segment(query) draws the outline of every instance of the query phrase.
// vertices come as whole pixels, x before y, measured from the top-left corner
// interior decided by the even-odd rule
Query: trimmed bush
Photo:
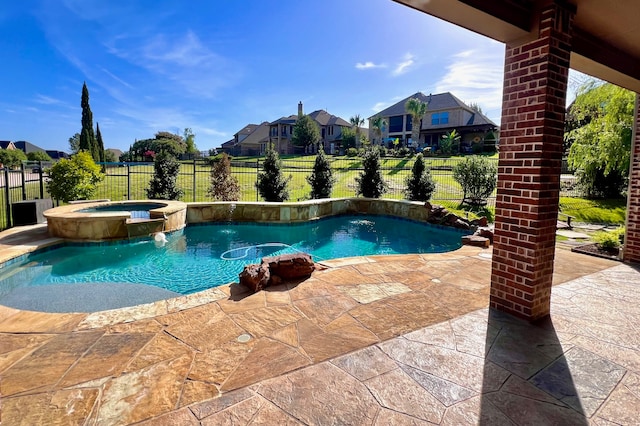
[[[49,175],[50,179],[47,183],[47,190],[50,194],[52,198],[65,202],[81,199],[90,199],[94,194],[96,190],[97,184],[103,180],[104,176],[101,172],[100,167],[94,161],[91,154],[86,151],[80,151],[69,159],[62,159],[53,165],[49,171]]]
[[[330,164],[323,150],[321,148],[316,156],[316,157],[311,175],[306,178],[308,183],[311,185],[311,191],[310,195],[311,199],[329,198],[331,196],[331,192],[336,179],[333,176],[333,172]]]
[[[163,151],[154,158],[154,175],[149,183],[149,188],[146,190],[148,199],[177,200],[184,194],[183,190],[178,188],[177,183],[177,179],[180,167],[180,164],[174,156]]]
[[[284,178],[281,171],[282,167],[278,153],[271,147],[267,149],[262,171],[258,175],[256,186],[261,197],[268,202],[281,202],[289,199],[289,193],[287,188],[288,184],[292,177]]]
[[[431,176],[429,170],[425,165],[422,154],[418,154],[412,167],[411,174],[407,179],[406,182],[407,187],[405,191],[405,194],[408,200],[417,201],[428,201],[435,190],[436,185]]]
[[[363,157],[363,170],[358,177],[355,178],[357,185],[356,195],[362,195],[368,198],[378,198],[387,191],[388,187],[382,176],[379,151],[375,149],[367,149]]]
[[[492,193],[496,187],[497,181],[497,166],[489,160],[483,157],[477,156],[471,156],[456,164],[453,168],[453,178],[463,188],[463,201],[473,206],[480,206],[486,204],[486,200]]]
[[[213,161],[210,174],[210,185],[208,192],[215,200],[222,201],[239,201],[240,189],[237,178],[231,174],[231,166],[229,156],[224,152],[220,157],[212,157],[218,161]]]

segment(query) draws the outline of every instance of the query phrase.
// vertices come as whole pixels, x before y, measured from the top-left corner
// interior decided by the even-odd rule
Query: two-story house
[[[418,92],[379,112],[369,118],[369,138],[374,145],[382,144],[391,148],[393,142],[397,139],[400,146],[409,146],[418,149],[429,147],[436,150],[442,137],[454,129],[461,136],[460,145],[462,150],[469,150],[473,143],[486,142],[494,145],[498,130],[498,126],[482,113],[468,106],[449,92],[438,94],[425,94]],[[413,121],[411,114],[406,111],[405,104],[410,98],[416,98],[427,104],[427,110],[420,123],[419,141],[411,141]],[[379,134],[372,124],[377,117],[383,117],[384,123]]]
[[[260,124],[249,124],[239,131],[234,134],[234,138],[222,144],[222,150],[227,153],[234,156],[242,155],[243,156],[256,156],[264,153],[269,139],[269,122],[264,122]]]
[[[326,153],[334,153],[340,146],[342,141],[343,129],[353,127],[350,123],[341,118],[331,114],[324,110],[316,110],[307,115],[314,120],[319,129],[320,137],[319,146],[323,148]],[[294,127],[299,117],[304,114],[302,101],[298,105],[298,114],[284,117],[270,123],[269,140],[280,154],[285,154],[304,153],[303,148],[294,146],[291,142]],[[318,147],[309,147],[306,152],[309,153],[315,153]]]

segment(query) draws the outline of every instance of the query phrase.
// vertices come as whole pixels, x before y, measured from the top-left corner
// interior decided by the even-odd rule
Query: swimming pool
[[[87,283],[130,283],[151,285],[181,294],[188,294],[231,282],[237,282],[238,274],[246,264],[259,263],[262,257],[301,251],[310,253],[316,261],[355,256],[388,254],[433,253],[455,250],[461,246],[461,232],[412,221],[386,216],[352,216],[331,217],[304,223],[288,224],[223,223],[191,226],[169,235],[167,243],[162,245],[152,239],[116,244],[67,244],[61,247],[29,255],[23,260],[0,270],[0,304],[5,296],[18,287]]]

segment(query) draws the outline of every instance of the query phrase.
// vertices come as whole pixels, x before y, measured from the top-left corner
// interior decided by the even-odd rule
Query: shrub
[[[65,202],[81,199],[90,199],[96,191],[97,184],[103,180],[104,176],[100,171],[100,167],[94,161],[90,153],[86,151],[80,151],[69,159],[62,159],[53,165],[49,171],[49,180],[47,183],[47,190],[50,194],[52,198]]]
[[[146,191],[149,199],[177,200],[183,195],[183,191],[177,187],[177,177],[180,169],[180,165],[176,158],[172,155],[163,151],[155,156],[154,163],[154,175],[149,183],[149,187]]]
[[[380,144],[377,148],[380,157],[383,158],[387,156],[387,148],[381,145]]]
[[[212,162],[210,177],[210,185],[208,192],[215,200],[222,201],[235,201],[239,200],[240,192],[239,184],[237,178],[231,174],[231,166],[229,156],[224,152],[220,157],[212,157],[218,160]]]
[[[492,193],[496,187],[497,179],[497,168],[495,164],[486,158],[477,156],[471,156],[456,164],[453,168],[453,179],[462,187],[464,200],[473,206],[478,206],[486,204],[486,200]]]
[[[262,170],[258,175],[256,186],[261,197],[268,202],[280,202],[288,200],[289,196],[287,186],[292,177],[284,178],[281,171],[281,162],[277,152],[271,146],[266,150],[266,154]]]
[[[18,168],[21,166],[22,162],[27,160],[27,157],[24,152],[18,149],[14,149],[10,150],[6,149],[0,149],[0,163],[4,164],[5,167],[10,168]]]
[[[331,167],[331,166],[323,150],[321,148],[317,154],[311,175],[307,177],[307,181],[311,186],[311,191],[310,195],[311,199],[329,198],[331,195],[332,188],[335,181]]]
[[[363,156],[363,166],[364,170],[355,179],[357,183],[357,190],[356,194],[369,198],[378,198],[385,193],[388,187],[387,183],[384,181],[381,170],[380,159],[378,150],[372,149],[368,149]]]
[[[346,152],[347,157],[355,157],[358,155],[358,151],[356,148],[352,147],[351,147],[347,149]]]
[[[41,151],[34,151],[36,152],[31,152],[27,154],[27,159],[30,161],[52,161],[51,157],[45,152]]]
[[[407,178],[406,183],[407,187],[405,193],[407,199],[414,201],[425,201],[429,200],[436,186],[430,174],[429,170],[425,165],[422,154],[418,154],[411,170],[411,175]]]
[[[397,148],[395,156],[401,158],[407,157],[411,155],[412,153],[411,149],[407,147],[402,147],[398,149]]]
[[[613,231],[599,231],[593,234],[593,238],[597,245],[601,248],[607,250],[611,250],[619,248],[621,243],[619,242],[624,235],[624,227],[620,227]]]

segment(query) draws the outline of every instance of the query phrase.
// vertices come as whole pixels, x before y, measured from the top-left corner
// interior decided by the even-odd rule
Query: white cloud
[[[374,62],[368,61],[367,62],[361,63],[360,62],[355,65],[355,68],[362,70],[366,69],[381,68],[385,68],[388,66],[387,65],[383,63],[379,64],[375,64]]]
[[[396,68],[393,70],[392,75],[397,76],[401,75],[408,71],[408,70],[414,63],[414,57],[411,53],[407,53],[404,57],[404,61],[397,64]]]
[[[390,105],[390,103],[386,102],[378,102],[370,109],[376,113],[384,109]]]
[[[49,105],[58,105],[63,103],[59,100],[51,97],[40,94],[37,94],[36,97],[35,101],[40,104]]]
[[[450,92],[466,103],[475,102],[481,107],[486,115],[494,121],[499,122],[502,104],[502,98],[504,51],[491,44],[474,49],[462,51],[451,56],[446,67],[446,73],[436,84],[435,93]]]

